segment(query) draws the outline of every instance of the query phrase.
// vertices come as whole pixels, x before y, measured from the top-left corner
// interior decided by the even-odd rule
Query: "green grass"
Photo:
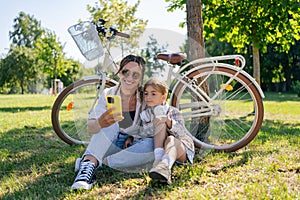
[[[202,157],[197,154],[194,165],[190,166],[174,166],[172,173],[173,184],[169,186],[162,185],[152,182],[146,173],[136,174],[126,173],[107,168],[99,169],[97,173],[98,183],[91,191],[76,193],[69,190],[74,178],[75,174],[73,170],[75,159],[85,151],[85,146],[70,146],[61,141],[52,130],[51,119],[51,107],[56,97],[44,95],[0,95],[0,199],[300,199],[300,153],[299,149],[300,139],[300,100],[296,95],[275,93],[267,93],[264,101],[265,111],[265,118],[261,130],[255,139],[245,148],[233,153],[217,153],[211,152]]]

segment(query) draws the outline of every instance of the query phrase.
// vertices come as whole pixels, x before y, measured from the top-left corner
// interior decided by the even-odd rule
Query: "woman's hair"
[[[144,93],[146,89],[149,86],[151,86],[156,90],[162,94],[163,94],[163,95],[168,93],[168,87],[165,82],[160,80],[156,77],[151,77],[144,85]]]
[[[136,56],[131,54],[129,55],[128,55],[121,60],[119,69],[116,74],[118,74],[124,67],[124,66],[130,62],[135,62],[141,67],[142,71],[142,75],[144,74],[146,62],[145,61],[141,56]]]

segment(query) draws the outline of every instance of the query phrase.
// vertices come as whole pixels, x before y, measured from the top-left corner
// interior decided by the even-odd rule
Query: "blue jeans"
[[[123,133],[119,132],[116,142],[115,141],[116,146],[120,148],[121,150],[125,141],[129,136],[128,134]]]
[[[99,133],[93,135],[84,155],[88,154],[92,155],[101,163],[104,158],[106,158],[109,167],[120,170],[123,170],[127,172],[136,172],[147,169],[151,168],[154,161],[154,143],[153,138],[149,138],[135,139],[132,145],[125,149],[121,149],[120,146],[121,144],[121,148],[125,140],[129,136],[119,134],[119,126],[116,124],[112,124],[114,125],[104,128],[102,128]]]

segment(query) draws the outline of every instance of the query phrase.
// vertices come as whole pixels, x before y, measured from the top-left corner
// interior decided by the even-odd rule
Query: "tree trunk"
[[[260,78],[260,62],[259,53],[259,49],[256,43],[254,41],[252,46],[253,54],[253,76],[255,80],[256,80],[259,85],[261,85]]]
[[[293,56],[289,57],[288,53],[284,53],[284,58],[283,67],[285,82],[286,84],[284,89],[286,90],[284,91],[283,89],[283,93],[284,92],[288,91],[289,92],[291,88],[292,80],[292,73],[293,73],[292,69],[292,65],[290,64],[292,64],[291,60],[292,62],[292,57]]]
[[[205,52],[203,31],[203,27],[202,10],[201,0],[188,0],[187,2],[186,0],[187,20],[187,25],[188,45],[188,55],[187,55],[189,60],[193,60],[197,58],[201,58],[205,57]]]
[[[187,22],[188,44],[187,54],[189,62],[190,61],[200,58],[205,58],[205,51],[203,31],[202,7],[201,0],[186,0]],[[190,126],[190,130],[191,134],[198,138],[199,140],[203,141],[207,141],[208,136],[209,132],[209,117],[202,117],[198,118],[193,118]],[[202,89],[208,93],[208,88],[206,84],[202,84]],[[203,80],[198,80],[196,81],[200,82]],[[197,100],[200,101],[200,99]],[[192,100],[193,101],[196,99]]]
[[[25,91],[24,82],[23,79],[20,83],[21,89],[21,94],[25,94]]]

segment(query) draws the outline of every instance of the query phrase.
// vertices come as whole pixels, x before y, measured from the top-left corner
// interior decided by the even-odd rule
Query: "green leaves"
[[[43,34],[43,30],[41,27],[41,23],[36,19],[32,16],[28,15],[23,12],[20,12],[18,17],[14,19],[14,23],[15,23],[13,26],[14,30],[9,32],[9,36],[12,41],[13,46],[19,46],[34,47],[34,43],[38,37],[39,38]]]
[[[252,43],[255,39],[260,47],[266,47],[267,44],[276,43],[281,45],[283,51],[289,50],[289,46],[295,42],[293,41],[299,39],[300,24],[299,11],[300,13],[299,3],[292,0],[275,1],[271,0],[257,1],[239,1],[217,0],[211,1],[203,0],[203,5],[204,27],[207,34],[205,35],[206,39],[209,39],[215,31],[215,29],[219,29],[217,37],[222,40],[225,40],[232,43],[237,48],[242,48],[247,44]]]

